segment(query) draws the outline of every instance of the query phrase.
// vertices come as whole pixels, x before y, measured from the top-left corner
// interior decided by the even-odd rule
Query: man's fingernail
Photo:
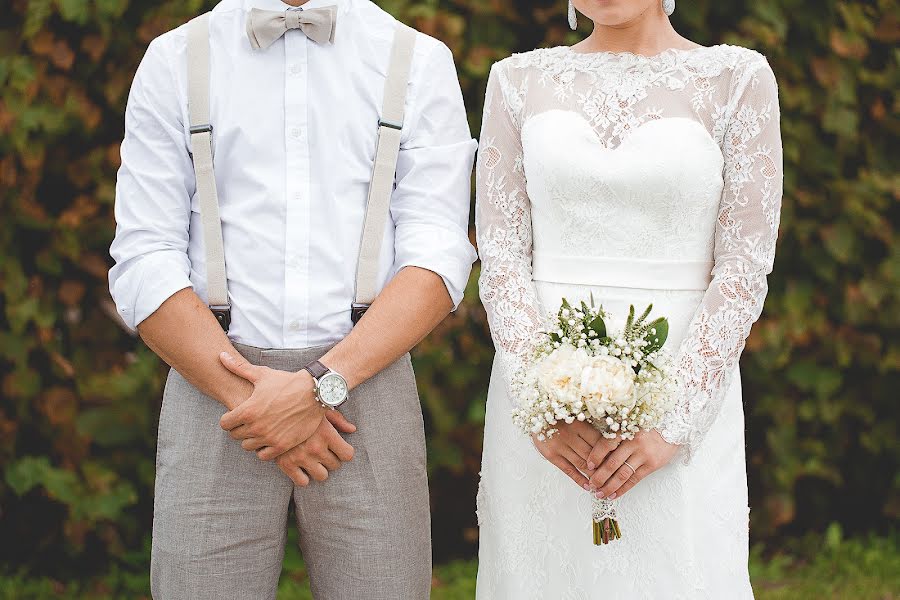
[[[587,463],[587,468],[591,470],[592,470],[595,468],[595,464],[593,462],[589,461]]]
[[[590,491],[591,488],[590,487],[588,484],[583,484],[583,489],[587,490],[585,491]]]
[[[617,495],[614,491],[609,497],[610,500],[616,499]]]
[[[602,499],[604,497],[604,493],[602,491],[598,491],[595,495],[598,499]]]
[[[228,352],[224,351],[222,352],[221,352],[220,356],[226,359],[231,359],[232,357]]]

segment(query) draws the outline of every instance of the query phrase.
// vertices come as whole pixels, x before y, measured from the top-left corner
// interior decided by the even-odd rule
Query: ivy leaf
[[[64,20],[76,23],[80,25],[87,23],[90,13],[89,3],[85,0],[56,0],[60,15]]]
[[[6,469],[5,478],[6,482],[17,496],[21,496],[25,494],[35,487],[41,484],[44,480],[48,471],[52,468],[47,457],[26,456],[10,464]]]

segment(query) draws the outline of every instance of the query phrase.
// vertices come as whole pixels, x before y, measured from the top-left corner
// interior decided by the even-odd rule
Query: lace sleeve
[[[747,67],[738,81],[730,103],[723,113],[724,130],[721,146],[725,161],[723,191],[717,221],[712,280],[675,358],[684,389],[673,409],[658,430],[668,442],[686,446],[685,460],[689,460],[716,419],[733,376],[752,324],[759,318],[768,289],[766,277],[772,271],[780,212],[782,189],[782,157],[777,86],[773,73],[764,59],[760,58]]]
[[[481,261],[480,296],[486,309],[498,360],[507,385],[531,354],[536,336],[542,327],[542,311],[532,279],[532,236],[530,203],[526,189],[520,131],[522,105],[520,92],[511,86],[501,61],[492,67],[487,87],[476,173],[476,221],[477,239]]]

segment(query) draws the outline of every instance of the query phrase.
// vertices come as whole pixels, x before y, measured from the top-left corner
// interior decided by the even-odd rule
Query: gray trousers
[[[169,372],[161,409],[157,455],[151,569],[151,591],[156,600],[248,599],[262,600],[275,598],[284,551],[289,503],[294,500],[301,548],[308,570],[312,593],[317,600],[420,600],[429,597],[431,578],[431,544],[423,420],[410,359],[407,354],[375,377],[353,390],[349,401],[340,409],[359,430],[345,437],[355,449],[355,457],[323,482],[312,481],[306,488],[295,487],[274,463],[260,461],[254,453],[245,451],[218,426],[225,407],[190,384],[174,368]],[[235,345],[250,362],[276,369],[297,371],[326,352],[327,348],[271,350]]]

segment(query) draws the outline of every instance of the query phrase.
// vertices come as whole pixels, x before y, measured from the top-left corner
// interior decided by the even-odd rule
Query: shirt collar
[[[334,5],[338,7],[338,14],[345,14],[349,11],[354,0],[310,0],[298,8],[307,9],[317,8]],[[282,11],[293,7],[280,0],[243,0],[244,9],[249,11],[252,7],[266,10]]]

